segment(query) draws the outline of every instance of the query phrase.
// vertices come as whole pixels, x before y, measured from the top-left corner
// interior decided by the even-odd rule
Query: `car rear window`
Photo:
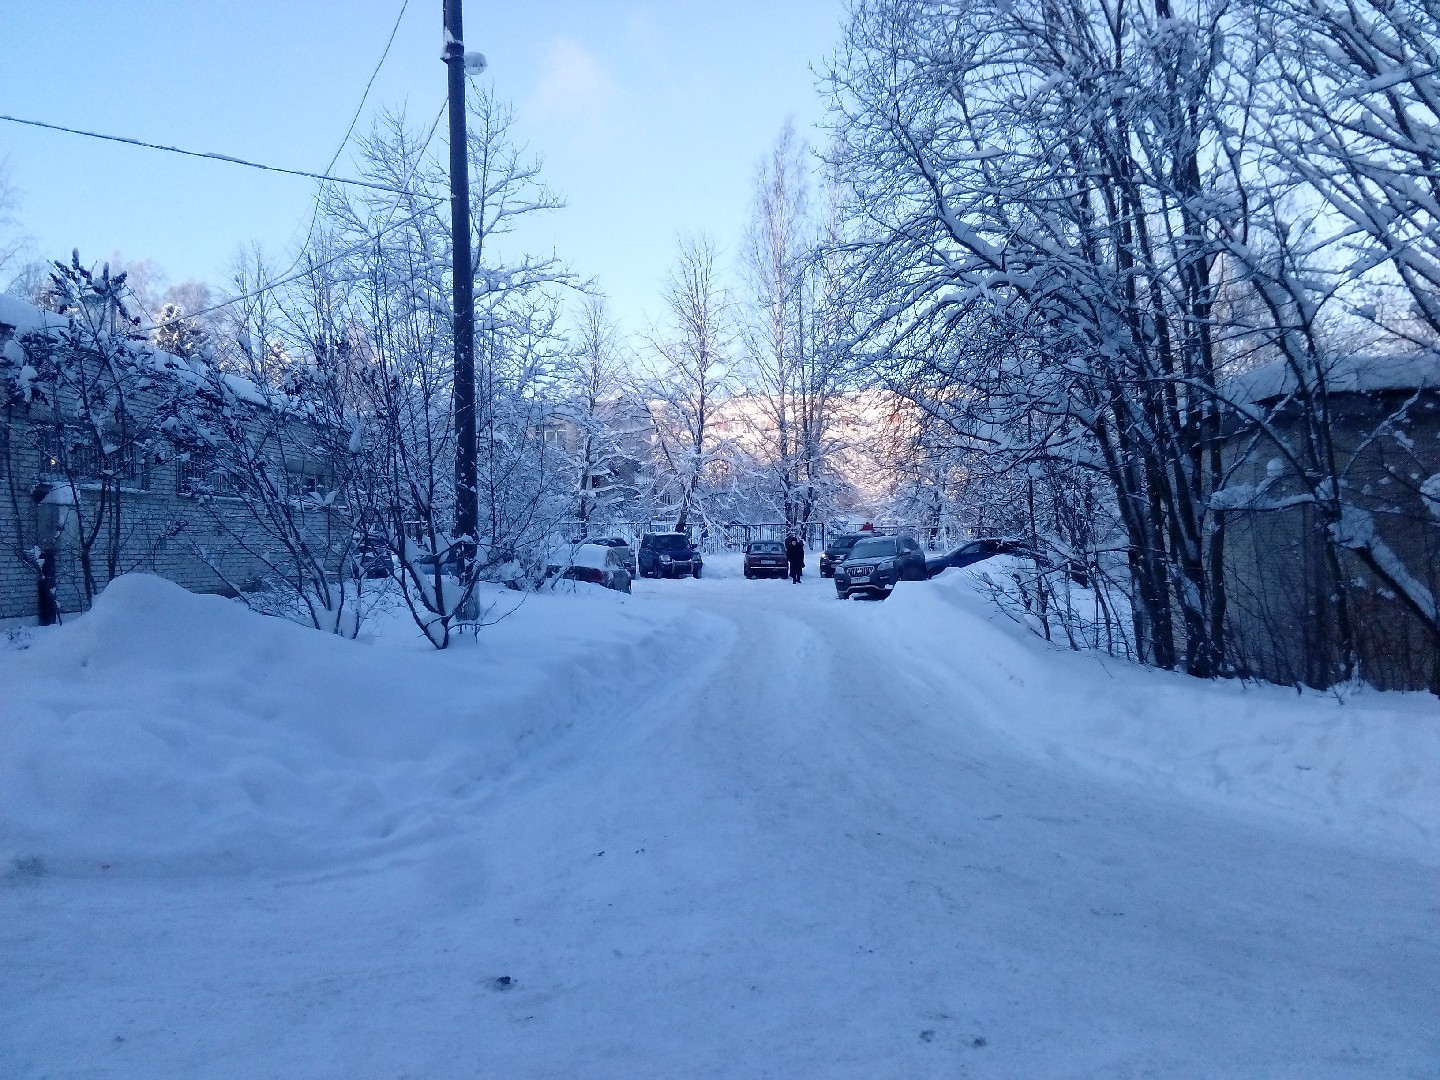
[[[748,551],[753,554],[783,554],[783,548],[781,544],[777,542],[754,542],[749,545]]]
[[[856,543],[850,552],[850,557],[857,559],[892,556],[896,555],[896,540],[889,538],[875,538],[861,541]]]

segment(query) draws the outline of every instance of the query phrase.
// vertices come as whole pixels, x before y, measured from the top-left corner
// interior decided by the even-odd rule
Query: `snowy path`
[[[631,700],[617,710],[597,693],[598,713],[480,794],[458,797],[459,832],[352,868],[283,877],[39,881],[0,890],[0,1074],[8,1076],[263,1077],[1431,1077],[1440,1073],[1440,896],[1434,864],[1332,841],[1315,831],[1211,807],[1021,754],[996,732],[1006,710],[1025,707],[1025,690],[1002,702],[966,672],[966,645],[887,633],[883,605],[835,602],[830,584],[716,580],[638,583],[634,605],[659,598],[694,609],[680,621],[692,647],[674,652],[669,670],[640,671]]]

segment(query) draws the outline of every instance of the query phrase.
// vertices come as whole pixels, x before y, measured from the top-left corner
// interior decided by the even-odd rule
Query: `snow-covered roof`
[[[16,338],[38,330],[63,328],[67,322],[63,317],[39,308],[14,296],[0,293],[0,324],[13,328],[14,338],[0,344],[0,358],[6,358],[17,364],[24,363],[24,355]]]
[[[16,336],[46,328],[63,328],[66,324],[64,317],[42,309],[19,298],[6,294],[0,294],[0,324],[6,324],[14,327]]]
[[[0,325],[13,326],[15,338],[37,331],[62,331],[69,325],[64,316],[46,310],[19,298],[0,293]],[[194,383],[203,381],[206,373],[198,362],[162,351],[147,342],[142,342],[144,353],[154,369]],[[226,373],[222,378],[223,383],[236,398],[259,407],[274,408],[282,402],[279,395],[266,392],[249,379]],[[18,364],[26,360],[17,340],[11,340],[0,346],[0,357],[6,357]]]
[[[1440,354],[1430,351],[1418,351],[1410,354],[1343,357],[1329,362],[1324,371],[1327,390],[1332,394],[1365,394],[1391,391],[1440,390]],[[1295,392],[1297,383],[1293,369],[1284,360],[1277,360],[1230,379],[1223,386],[1222,393],[1231,400],[1246,403],[1270,401]]]

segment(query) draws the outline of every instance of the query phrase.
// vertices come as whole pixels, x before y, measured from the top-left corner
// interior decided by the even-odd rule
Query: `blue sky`
[[[834,46],[843,14],[843,0],[539,0],[522,4],[466,0],[466,45],[489,57],[488,80],[517,108],[519,136],[544,160],[544,177],[569,205],[529,234],[533,248],[554,248],[583,275],[596,277],[625,326],[637,330],[658,311],[657,292],[680,230],[708,230],[732,253],[744,228],[754,168],[790,115],[803,132],[824,113],[812,70]],[[401,0],[255,0],[235,2],[13,0],[2,15],[6,60],[0,67],[0,112],[301,169],[323,171],[342,136],[401,6]],[[303,234],[314,186],[309,181],[0,123],[0,154],[20,195],[19,224],[40,257],[62,257],[77,245],[88,262],[118,253],[159,263],[173,282],[193,277],[220,283],[237,247],[256,240],[278,258]],[[417,123],[430,120],[444,99],[439,0],[410,0],[394,45],[366,107],[405,105]]]

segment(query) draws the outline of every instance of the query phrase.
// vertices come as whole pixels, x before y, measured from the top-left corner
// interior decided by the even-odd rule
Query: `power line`
[[[438,128],[438,123],[445,113],[446,105],[443,101],[425,140],[417,151],[414,165],[404,178],[403,183],[408,186],[415,179],[423,162],[424,155]],[[306,237],[295,257],[287,268],[282,272],[282,276],[290,274],[304,259],[314,232],[319,210],[319,199],[323,189],[317,193],[315,204],[312,208],[310,222]],[[390,218],[399,207],[404,196],[409,195],[421,198],[429,198],[443,202],[443,198],[419,194],[400,189],[394,189],[399,193],[386,209],[385,218],[387,225]],[[382,226],[381,233],[388,230],[386,226]],[[236,297],[236,301],[249,297]],[[286,277],[286,281],[295,279]],[[259,292],[267,291],[262,288]]]
[[[381,55],[371,73],[344,135],[323,174],[266,165],[215,153],[199,152],[0,114],[0,119],[41,128],[213,160],[334,183],[363,187],[394,194],[398,197],[387,206],[381,227],[363,242],[319,262],[308,265],[302,272],[291,273],[305,257],[318,213],[318,193],[305,244],[280,279],[202,310],[184,313],[185,319],[208,314],[277,289],[321,268],[357,253],[388,232],[414,221],[445,198],[410,191],[408,186],[415,178],[445,110],[443,102],[416,157],[415,164],[404,179],[405,188],[333,176],[331,172],[352,136],[370,92],[389,54],[410,1],[403,0]],[[390,219],[406,196],[427,200],[427,205],[412,215],[392,224]],[[152,324],[135,332],[143,334],[150,333],[164,325],[146,310]]]
[[[326,176],[331,172],[352,135],[370,92],[394,42],[401,22],[408,7],[409,0],[403,0],[402,4],[383,51],[365,87],[360,100],[339,146],[326,168]]]
[[[388,56],[408,6],[409,0],[403,0],[402,4],[384,48],[371,74],[343,137],[325,170],[326,177],[330,175],[355,129],[371,90]],[[307,227],[306,236],[300,247],[300,253],[285,272],[288,273],[298,265],[313,237],[324,189],[318,189]]]
[[[427,205],[408,217],[392,224],[389,220],[402,203],[399,196],[385,210],[385,220],[379,229],[368,235],[365,241],[343,250],[334,256],[313,264],[296,273],[291,273],[305,257],[305,250],[300,252],[279,280],[273,281],[249,292],[229,298],[220,303],[196,312],[188,312],[182,317],[190,318],[211,313],[274,290],[301,278],[315,270],[365,250],[377,239],[388,232],[417,220],[439,203],[444,202],[446,197],[420,194],[401,189],[386,189],[394,191],[401,197],[408,195],[427,200]],[[446,103],[442,102],[426,138],[417,151],[414,165],[405,178],[406,185],[414,180],[423,162],[424,155],[438,128],[439,123],[446,110]],[[164,323],[157,324],[135,331],[139,334],[149,334]]]
[[[210,152],[198,152],[161,144],[156,144],[136,139],[88,131],[50,123],[0,114],[0,119],[25,125],[109,141],[245,166],[257,169],[329,182],[355,186],[404,195],[411,195],[415,193],[377,183],[262,164],[227,155]]]
[[[367,236],[365,240],[321,261],[310,264],[303,270],[290,276],[266,284],[250,292],[229,298],[220,303],[198,311],[186,313],[181,317],[187,319],[211,313],[271,291],[297,280],[318,269],[367,249],[378,238],[388,232],[408,224],[423,216],[437,203],[445,201],[445,197],[421,196],[429,200],[429,205],[402,220],[384,225],[373,234]],[[158,323],[138,329],[133,332],[138,335],[147,334],[167,324]]]

